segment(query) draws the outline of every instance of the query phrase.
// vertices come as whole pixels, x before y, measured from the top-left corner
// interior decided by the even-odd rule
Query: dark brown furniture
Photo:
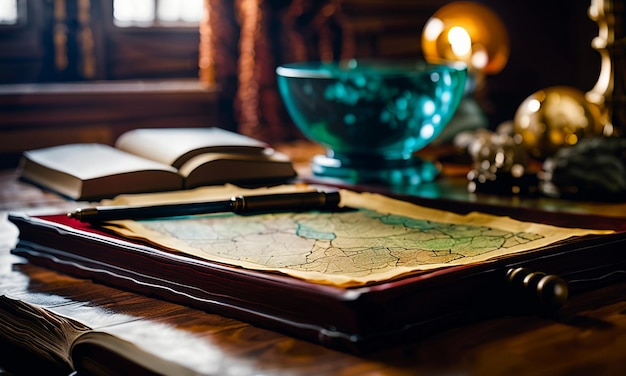
[[[433,374],[576,374],[592,372],[596,374],[622,374],[626,372],[626,315],[626,282],[615,282],[596,289],[575,294],[556,315],[511,314],[479,320],[472,324],[455,325],[401,347],[394,347],[361,356],[342,353],[229,318],[119,290],[45,269],[8,255],[8,249],[3,249],[1,293],[9,290],[12,294],[37,294],[42,300],[62,296],[67,304],[83,307],[106,307],[111,314],[122,313],[135,315],[139,320],[155,320],[153,312],[167,312],[159,319],[182,333],[196,333],[206,340],[210,352],[202,355],[216,359],[215,374],[251,373],[304,375],[317,374],[360,374],[409,375],[428,373]],[[626,204],[578,203],[540,198],[528,199],[487,195],[470,195],[465,190],[465,182],[462,174],[451,174],[432,186],[413,192],[416,201],[437,206],[458,206],[462,203],[476,209],[514,216],[530,213],[541,221],[570,218],[574,226],[601,226],[601,221],[615,225],[626,222]],[[76,205],[17,181],[13,171],[4,171],[0,177],[0,210],[27,208],[32,210],[46,206],[67,209]],[[14,357],[0,357],[0,366],[19,374],[50,366],[26,352],[3,343],[4,353],[19,353]],[[68,369],[57,369],[59,374],[68,374]],[[618,277],[625,273],[621,270],[615,272]]]

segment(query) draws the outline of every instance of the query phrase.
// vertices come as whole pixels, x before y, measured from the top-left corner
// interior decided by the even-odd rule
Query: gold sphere
[[[521,143],[533,157],[542,160],[552,155],[561,147],[576,144],[580,139],[602,134],[600,123],[600,112],[597,106],[587,101],[583,92],[575,88],[564,86],[553,86],[536,92],[525,99],[517,109],[514,120],[514,131]]]
[[[437,10],[426,23],[422,33],[422,48],[425,59],[430,62],[436,62],[444,60],[461,61],[468,65],[468,70],[486,74],[494,74],[500,72],[504,67],[508,60],[510,48],[509,36],[506,28],[499,16],[486,6],[468,1],[451,2]]]

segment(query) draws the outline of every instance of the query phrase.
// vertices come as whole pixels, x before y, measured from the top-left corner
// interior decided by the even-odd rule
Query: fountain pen
[[[71,218],[90,223],[124,219],[145,219],[228,212],[239,214],[285,212],[298,212],[312,210],[336,210],[340,201],[340,192],[331,192],[311,191],[305,192],[260,195],[240,196],[234,197],[229,200],[193,203],[171,204],[148,206],[103,206],[80,208],[66,215]]]

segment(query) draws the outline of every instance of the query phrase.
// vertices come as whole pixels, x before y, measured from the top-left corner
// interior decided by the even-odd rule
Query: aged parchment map
[[[207,259],[255,269],[278,271],[309,280],[340,285],[352,285],[387,279],[409,272],[481,261],[510,253],[531,250],[568,237],[590,233],[586,230],[566,229],[532,223],[526,223],[479,213],[461,215],[425,208],[377,195],[341,191],[343,205],[354,209],[336,212],[279,213],[248,216],[229,214],[218,214],[177,219],[117,222],[124,228],[116,230],[127,236],[143,238],[168,249],[189,253]]]

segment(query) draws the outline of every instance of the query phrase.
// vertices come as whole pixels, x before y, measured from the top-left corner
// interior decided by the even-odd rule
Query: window
[[[15,167],[23,150],[75,142],[113,143],[118,134],[126,130],[142,126],[206,126],[210,124],[231,124],[220,120],[217,108],[219,98],[215,89],[199,82],[199,21],[203,14],[204,0],[0,0],[0,166]]]
[[[0,25],[14,25],[18,23],[18,5],[17,0],[0,0]]]
[[[113,6],[114,24],[119,27],[149,27],[160,26],[165,27],[172,26],[179,27],[184,26],[197,27],[202,15],[203,4],[203,0],[114,0]]]
[[[0,84],[40,82],[68,82],[73,81],[198,78],[199,25],[204,12],[204,0],[0,0]]]

